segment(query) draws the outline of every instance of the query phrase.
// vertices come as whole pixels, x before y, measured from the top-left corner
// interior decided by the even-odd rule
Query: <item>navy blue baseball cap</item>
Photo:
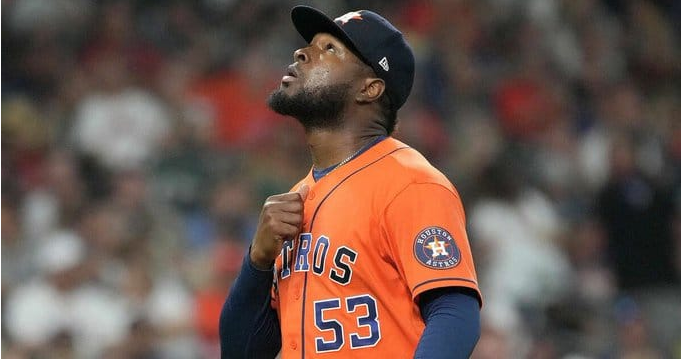
[[[333,20],[317,9],[307,6],[296,6],[290,11],[293,24],[304,40],[310,43],[315,35],[319,33],[328,33],[337,38],[353,51],[360,59],[372,68],[378,77],[385,81],[385,91],[389,97],[393,107],[396,111],[404,104],[411,90],[413,83],[415,62],[413,52],[405,40],[402,33],[384,18],[376,13],[368,10],[361,10],[350,12]]]

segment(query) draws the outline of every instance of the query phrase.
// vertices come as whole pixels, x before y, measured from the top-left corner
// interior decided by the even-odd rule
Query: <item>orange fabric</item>
[[[273,304],[280,318],[282,338],[282,358],[411,358],[424,328],[424,324],[415,300],[424,291],[437,287],[460,286],[478,290],[476,275],[466,233],[464,212],[457,192],[447,178],[434,168],[416,151],[397,140],[388,138],[315,183],[311,173],[292,189],[306,183],[311,187],[305,203],[303,233],[283,249],[276,262]],[[451,259],[440,263],[443,268],[436,269],[426,265],[433,259]],[[424,242],[415,242],[426,229],[437,229],[423,237]],[[283,257],[288,260],[283,267]]]
[[[249,80],[239,73],[235,72],[225,72],[227,73],[214,74],[210,77],[205,78],[193,85],[189,90],[189,95],[192,99],[201,100],[208,106],[215,117],[215,135],[219,145],[232,146],[247,146],[261,139],[272,129],[274,123],[279,119],[268,108],[264,99],[268,93],[268,89],[258,90],[251,89]]]

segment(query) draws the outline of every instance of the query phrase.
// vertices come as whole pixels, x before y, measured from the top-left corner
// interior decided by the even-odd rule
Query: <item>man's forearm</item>
[[[414,354],[414,358],[469,358],[479,338],[480,330],[479,304],[476,296],[469,294],[461,288],[444,288],[432,290],[422,295],[426,298],[421,302],[420,310],[426,324],[425,329]]]
[[[280,349],[281,344],[279,325],[276,312],[270,306],[270,292],[272,284],[272,271],[257,270],[250,262],[248,251],[239,274],[222,309],[219,324],[219,328],[222,358],[274,358]]]

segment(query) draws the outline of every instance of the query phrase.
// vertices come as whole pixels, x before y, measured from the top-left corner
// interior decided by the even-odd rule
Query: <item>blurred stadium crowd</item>
[[[144,1],[88,0],[2,0],[2,357],[218,357],[218,314],[249,243],[264,198],[285,191],[309,170],[310,162],[300,126],[267,110],[265,99],[281,78],[294,50],[304,44],[288,20],[293,1],[261,0]],[[303,1],[334,15],[360,8],[373,9],[389,18],[406,34],[419,64],[413,94],[400,113],[397,137],[419,149],[456,184],[466,205],[470,238],[484,297],[481,338],[473,357],[680,357],[680,154],[680,2],[637,0],[360,1]]]

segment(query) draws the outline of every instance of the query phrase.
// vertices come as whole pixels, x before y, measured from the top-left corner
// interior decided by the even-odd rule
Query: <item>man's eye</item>
[[[335,52],[335,48],[333,44],[330,43],[326,45],[326,50],[329,51]]]

